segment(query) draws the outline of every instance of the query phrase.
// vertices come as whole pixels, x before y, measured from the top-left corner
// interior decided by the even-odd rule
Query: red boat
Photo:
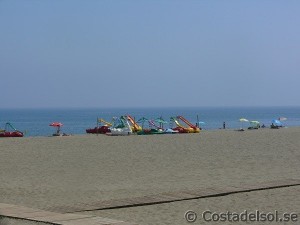
[[[0,132],[0,137],[22,137],[25,135],[21,132],[19,131],[15,131],[13,132]]]
[[[111,132],[109,127],[107,126],[100,126],[102,127],[98,127],[86,129],[86,133],[97,134],[105,134]]]
[[[12,125],[13,124],[7,123],[6,122],[5,129],[6,130],[0,130],[0,137],[23,137],[24,135],[24,133],[15,129]],[[10,128],[14,131],[8,131],[8,130]]]
[[[112,125],[112,123],[110,123],[101,118],[99,120],[97,117],[97,126],[93,128],[90,128],[86,129],[86,133],[95,134],[104,134],[109,133],[111,132],[110,128]],[[100,126],[100,123],[102,123],[105,125]]]
[[[178,133],[189,133],[189,130],[183,127],[177,127],[173,128],[174,131],[178,131]]]

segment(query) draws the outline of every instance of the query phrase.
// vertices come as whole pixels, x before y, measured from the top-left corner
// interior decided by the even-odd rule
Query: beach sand
[[[299,224],[300,216],[300,208],[299,204],[300,200],[300,187],[291,187],[287,188],[277,189],[245,193],[241,193],[220,197],[216,197],[191,200],[161,204],[146,206],[95,211],[84,213],[91,214],[103,217],[122,219],[122,220],[135,222],[141,225],[148,225],[152,224],[159,225],[174,225],[193,224],[187,222],[184,216],[187,211],[191,210],[197,214],[197,219],[194,224],[211,224],[215,225],[234,224],[253,224],[257,225],[274,224]],[[221,213],[221,212],[242,213],[246,210],[250,213],[255,213],[257,209],[262,213],[274,213],[276,209],[278,212],[279,218],[282,218],[282,213],[286,212],[291,213],[296,213],[298,218],[298,222],[268,222],[264,221],[252,222],[247,223],[242,221],[229,223],[230,222],[224,222],[206,221],[202,218],[202,214],[207,211]],[[205,214],[205,219],[211,219],[211,214]]]
[[[3,225],[49,225],[49,223],[39,222],[26,220],[13,218],[3,217],[0,216],[0,224]]]
[[[4,139],[0,139],[0,203],[7,203],[58,212],[83,212],[99,205],[104,201],[122,202],[122,200],[171,192],[180,192],[184,190],[196,190],[216,187],[222,189],[231,186],[239,186],[250,187],[259,183],[273,181],[289,179],[300,179],[300,128],[284,128],[277,130],[265,129],[240,132],[229,130],[204,131],[199,134],[191,134],[113,137],[103,135],[84,135],[65,137],[35,137]],[[183,213],[189,209],[199,212],[210,207],[214,210],[224,210],[239,211],[256,209],[267,210],[300,211],[299,196],[299,186],[285,188],[234,194],[220,197],[200,199],[154,205],[129,208],[105,210],[93,210],[86,213],[145,224],[184,224]]]

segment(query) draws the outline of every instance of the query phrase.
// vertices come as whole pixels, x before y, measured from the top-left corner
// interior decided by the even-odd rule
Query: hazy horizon
[[[47,0],[41,1],[1,0],[0,5],[0,75],[2,96],[0,102],[0,109],[17,108],[113,108],[198,107],[274,107],[279,106],[296,107],[300,105],[296,92],[300,82],[299,45],[300,35],[300,2],[293,0],[286,2],[278,0],[255,1],[185,1],[181,0],[167,1],[139,1],[135,0],[121,1],[87,1],[77,0],[53,1]]]
[[[300,106],[294,106],[296,105],[292,106],[148,106],[140,106],[142,107],[134,106],[124,106],[118,107],[116,106],[108,107],[94,106],[96,107],[91,106],[85,107],[26,107],[17,107],[1,108],[0,106],[0,110],[87,110],[89,109],[94,110],[103,109],[107,110],[111,109],[115,110],[116,109],[184,109],[182,108],[189,109],[202,109],[200,108],[207,109],[245,109],[249,108],[254,109],[256,108],[261,109],[270,109],[272,108],[277,109],[282,108],[286,109],[291,108],[300,108]]]

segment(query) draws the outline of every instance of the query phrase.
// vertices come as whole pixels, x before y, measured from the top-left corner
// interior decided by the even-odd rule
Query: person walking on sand
[[[223,129],[226,129],[226,124],[227,123],[223,122]]]

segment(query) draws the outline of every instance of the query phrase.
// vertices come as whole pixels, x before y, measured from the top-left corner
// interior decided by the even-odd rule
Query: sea
[[[53,122],[59,122],[63,123],[62,132],[69,134],[85,134],[85,129],[96,127],[98,118],[102,118],[110,123],[113,117],[118,117],[124,115],[130,115],[137,120],[143,117],[150,119],[155,119],[161,117],[166,121],[170,121],[170,117],[181,115],[195,125],[198,120],[202,122],[201,127],[205,130],[219,129],[223,127],[223,121],[226,125],[226,128],[233,129],[237,129],[242,126],[246,127],[250,125],[245,121],[242,125],[239,121],[240,118],[245,118],[250,121],[255,120],[269,127],[273,120],[282,117],[288,118],[282,123],[286,127],[300,126],[300,107],[173,107],[171,108],[79,108],[65,109],[61,108],[53,109],[0,109],[0,129],[4,129],[6,122],[10,122],[17,130],[24,131],[26,136],[49,136],[54,132],[54,128],[48,125]],[[173,125],[170,123],[165,125],[166,128]]]

